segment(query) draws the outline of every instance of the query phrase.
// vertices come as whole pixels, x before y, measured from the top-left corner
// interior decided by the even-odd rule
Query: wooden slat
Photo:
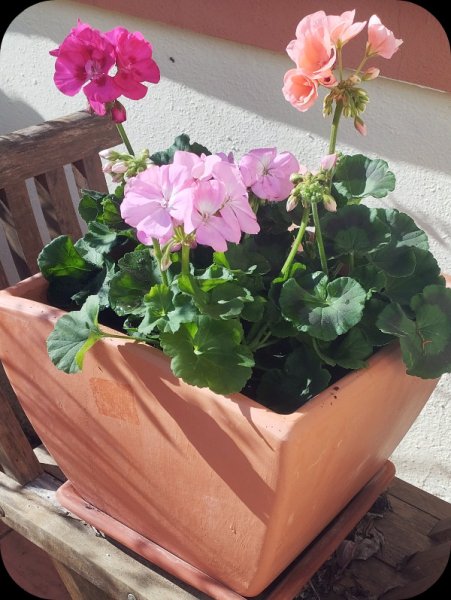
[[[0,506],[5,514],[3,522],[44,550],[53,558],[64,564],[112,597],[126,600],[129,594],[133,594],[137,600],[209,600],[208,596],[180,583],[169,576],[165,576],[149,563],[116,546],[106,539],[97,535],[95,530],[84,522],[73,517],[54,500],[54,493],[61,483],[46,474],[43,475],[24,488],[20,487],[4,474],[0,472],[0,487],[1,491]]]
[[[4,288],[8,287],[9,283],[1,261],[0,262],[0,289],[4,289]]]
[[[11,211],[9,207],[7,197],[4,189],[0,189],[0,224],[3,228],[13,261],[20,278],[22,279],[27,277],[30,275],[30,271],[25,260],[23,250],[21,246]],[[2,283],[1,288],[8,286]],[[4,274],[5,280],[7,276]]]
[[[83,157],[106,148],[112,147],[121,143],[120,137],[115,125],[110,118],[91,115],[83,110],[67,116],[14,132],[8,135],[0,136],[0,188],[46,172],[50,166],[54,168],[67,164],[71,164]]]
[[[37,258],[43,246],[41,237],[32,208],[27,188],[24,181],[4,188],[6,199],[23,253],[24,259],[31,274],[38,273]]]
[[[416,487],[411,484],[396,478],[390,488],[390,495],[394,496],[415,507],[439,519],[447,518],[451,516],[451,505],[442,499]]]
[[[21,484],[25,484],[36,478],[42,471],[39,463],[18,421],[2,388],[0,386],[0,462],[6,474],[12,477]]]
[[[37,192],[40,200],[43,213],[45,219],[52,239],[62,234],[70,235],[74,241],[81,237],[81,231],[63,167],[47,171],[45,174],[40,175],[35,178]]]
[[[64,585],[69,593],[72,600],[116,600],[102,591],[91,583],[57,560],[53,558],[53,563]]]
[[[446,541],[451,542],[451,517],[449,518],[440,520],[434,526],[429,533],[429,537],[431,537],[434,541],[438,542],[442,542]]]
[[[73,167],[73,171],[78,190],[85,189],[89,189],[104,193],[108,193],[108,188],[102,168],[101,159],[97,153],[93,153],[81,160],[74,162]]]

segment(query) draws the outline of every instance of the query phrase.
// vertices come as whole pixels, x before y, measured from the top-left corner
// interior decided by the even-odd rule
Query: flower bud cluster
[[[367,92],[362,88],[357,86],[363,80],[356,75],[352,75],[347,79],[341,82],[334,88],[330,92],[324,99],[323,110],[324,117],[332,114],[334,102],[341,102],[343,107],[342,112],[343,116],[349,118],[353,118],[355,127],[363,136],[366,132],[366,128],[360,115],[365,111],[369,98]]]
[[[109,149],[99,153],[101,157],[107,160],[106,164],[103,167],[103,172],[111,175],[113,182],[120,183],[124,182],[135,176],[148,168],[150,162],[149,157],[149,151],[146,149],[142,151],[139,155],[133,156],[129,154],[121,153],[113,149]]]
[[[290,178],[295,187],[293,189],[287,201],[287,211],[291,211],[299,204],[305,207],[312,204],[323,202],[326,209],[332,210],[335,205],[335,201],[330,193],[330,186],[328,173],[321,171],[315,174],[308,172],[303,174],[299,173],[294,173]]]

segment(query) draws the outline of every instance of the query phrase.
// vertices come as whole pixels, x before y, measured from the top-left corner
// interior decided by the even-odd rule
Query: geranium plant
[[[368,197],[382,198],[395,188],[395,177],[384,160],[340,153],[336,146],[340,119],[351,118],[359,134],[367,134],[363,116],[369,97],[362,85],[379,75],[379,70],[368,64],[375,55],[389,60],[402,43],[373,15],[368,22],[354,22],[355,10],[335,16],[319,11],[302,19],[286,51],[296,65],[284,75],[283,96],[301,113],[311,108],[324,87],[324,116],[332,118],[330,142],[317,165],[303,166],[293,154],[270,147],[252,149],[240,158],[223,152],[212,152],[182,133],[167,150],[135,154],[122,126],[127,116],[119,98],[142,99],[148,90],[144,82],[157,83],[160,75],[149,43],[139,34],[118,28],[104,34],[80,22],[52,54],[56,57],[55,84],[65,94],[85,93],[92,111],[116,121],[127,151],[111,149],[102,153],[106,171],[117,186],[114,193],[105,194],[83,189],[78,210],[87,224],[87,233],[77,241],[61,235],[44,247],[37,262],[49,284],[49,301],[70,311],[59,319],[48,339],[48,353],[56,366],[69,374],[81,370],[86,351],[105,336],[124,337],[158,347],[170,358],[173,373],[190,384],[226,394],[240,391],[277,412],[291,412],[352,369],[365,369],[367,359],[382,346],[399,341],[408,374],[431,379],[451,370],[451,293],[429,248],[427,236],[408,215],[394,209],[370,208],[360,202]],[[366,28],[368,36],[360,65],[351,73],[343,69],[342,53],[347,42]],[[102,329],[102,323],[114,328],[117,333]]]

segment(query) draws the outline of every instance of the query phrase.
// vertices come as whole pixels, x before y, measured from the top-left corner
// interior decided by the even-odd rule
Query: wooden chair
[[[55,492],[64,480],[64,476],[36,437],[21,411],[6,377],[0,373],[0,487],[0,538],[11,528],[44,550],[52,559],[71,597],[77,600],[182,600],[215,598],[219,600],[244,600],[238,594],[222,589],[208,595],[191,587],[120,546],[62,508],[55,500]],[[37,272],[36,259],[44,243],[60,234],[71,234],[75,240],[80,236],[82,229],[75,209],[77,190],[83,187],[108,192],[98,154],[100,150],[117,145],[121,141],[116,129],[109,120],[79,112],[63,118],[50,121],[0,137],[0,288]],[[367,584],[384,583],[386,591],[392,588],[387,600],[406,597],[403,590],[410,585],[418,594],[422,585],[430,585],[440,574],[435,571],[431,580],[431,548],[435,565],[445,564],[449,545],[451,505],[395,478],[388,495],[396,507],[385,534],[395,548],[386,560],[379,557],[365,563]],[[276,583],[255,600],[290,600],[305,586],[342,540],[367,512],[388,482],[372,480]],[[405,578],[399,571],[400,546],[407,562]],[[409,550],[412,538],[415,542],[416,554]]]

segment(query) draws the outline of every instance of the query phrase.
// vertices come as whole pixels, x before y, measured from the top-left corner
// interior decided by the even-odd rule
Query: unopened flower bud
[[[367,133],[367,129],[365,124],[362,119],[357,116],[354,119],[354,126],[356,129],[360,134],[365,136]]]
[[[112,148],[108,148],[110,149],[106,149],[99,152],[99,155],[103,158],[107,160],[116,160],[120,154]]]
[[[337,205],[335,200],[332,195],[328,194],[324,194],[323,197],[323,203],[325,210],[326,210],[330,212],[336,212],[337,210]]]
[[[321,168],[326,171],[330,170],[335,167],[337,160],[337,154],[333,153],[335,154],[331,154],[324,156],[321,160]]]
[[[117,100],[115,100],[113,106],[111,110],[111,114],[112,120],[116,123],[121,123],[125,121],[126,119],[126,110],[124,106]]]
[[[287,212],[289,212],[295,209],[298,203],[298,197],[291,195],[290,195],[287,200],[286,208]]]
[[[120,173],[125,173],[129,168],[129,163],[123,160],[120,160],[115,162],[114,163],[111,168],[111,172],[119,174]]]
[[[379,69],[375,67],[369,67],[362,76],[362,80],[367,81],[372,80],[378,77],[380,73],[380,69]]]
[[[290,175],[290,182],[296,185],[303,181],[303,177],[301,173],[294,173]]]
[[[348,79],[348,82],[352,84],[353,85],[355,85],[361,82],[361,78],[359,76],[355,75],[351,75]]]

